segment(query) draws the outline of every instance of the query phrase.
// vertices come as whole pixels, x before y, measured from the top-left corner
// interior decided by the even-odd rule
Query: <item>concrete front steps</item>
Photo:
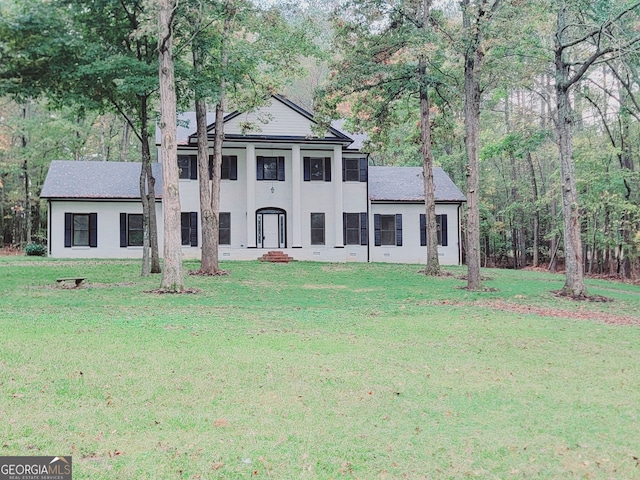
[[[259,260],[264,262],[281,263],[288,263],[294,260],[293,258],[281,251],[270,251],[260,257]]]

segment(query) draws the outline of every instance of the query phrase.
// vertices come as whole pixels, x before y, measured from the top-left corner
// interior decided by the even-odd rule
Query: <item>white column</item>
[[[255,145],[249,143],[246,147],[246,187],[247,209],[247,216],[246,220],[247,224],[247,235],[246,244],[248,248],[256,248],[256,230],[255,217],[256,207],[255,203],[256,191],[256,164]]]
[[[302,235],[301,226],[302,222],[301,215],[301,184],[302,180],[301,169],[302,162],[301,158],[300,145],[292,145],[292,216],[290,225],[292,229],[292,248],[298,248],[302,247]]]
[[[342,248],[343,246],[343,199],[342,164],[342,145],[334,145],[332,181],[334,186],[335,234],[335,246]]]

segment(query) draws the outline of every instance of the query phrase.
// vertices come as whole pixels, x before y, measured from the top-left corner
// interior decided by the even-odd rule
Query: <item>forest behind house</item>
[[[564,269],[566,253],[563,224],[563,190],[569,187],[561,163],[563,135],[568,132],[570,165],[574,170],[577,200],[564,208],[574,209],[582,247],[579,253],[585,273],[637,280],[640,276],[640,81],[640,3],[618,0],[583,2],[576,0],[383,1],[371,0],[252,3],[235,0],[213,3],[215,8],[206,11],[196,0],[188,0],[176,12],[174,49],[179,110],[192,110],[194,96],[203,96],[213,106],[221,95],[214,87],[199,91],[193,75],[228,84],[225,111],[255,107],[268,94],[278,92],[317,114],[321,121],[344,117],[348,130],[367,133],[371,165],[423,165],[421,118],[427,115],[433,158],[469,196],[468,106],[470,78],[475,82],[479,110],[478,137],[478,200],[480,263],[484,267]],[[140,0],[127,3],[133,11],[115,13],[123,4],[111,0],[79,1],[4,0],[0,5],[0,235],[5,249],[21,249],[30,243],[46,243],[47,212],[39,194],[51,160],[140,161],[143,139],[150,140],[154,157],[154,130],[159,108],[156,55],[151,45],[150,60],[135,56],[153,22],[151,4]],[[204,45],[215,59],[224,32],[221,12],[233,8],[235,21],[229,45],[230,66],[196,74],[191,67],[194,24],[207,25],[210,44]],[[105,31],[117,15],[139,15],[124,36]],[[133,101],[148,99],[148,119],[143,116]],[[283,51],[296,61],[285,68],[276,57]],[[83,12],[95,7],[95,23],[87,23]],[[568,101],[568,115],[563,115],[562,93]],[[303,29],[312,44],[295,37]],[[113,56],[101,57],[102,52],[117,52]],[[131,39],[131,45],[123,45],[121,38]]]

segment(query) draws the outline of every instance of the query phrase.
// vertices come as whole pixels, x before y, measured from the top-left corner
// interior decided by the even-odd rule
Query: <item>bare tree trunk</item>
[[[222,145],[224,138],[224,107],[226,92],[226,82],[223,75],[220,81],[219,97],[216,106],[215,115],[214,150],[212,160],[211,170],[209,173],[209,163],[203,159],[208,159],[208,141],[206,129],[206,105],[203,99],[196,99],[196,114],[198,133],[198,157],[203,160],[199,161],[201,215],[202,219],[202,231],[201,272],[208,275],[215,275],[220,273],[219,264],[219,220],[222,153]],[[236,13],[232,2],[228,2],[223,30],[220,62],[221,70],[226,71],[228,64],[228,55],[226,45],[230,35],[233,17]],[[200,69],[200,49],[195,45],[193,61],[195,70]]]
[[[426,222],[426,237],[427,257],[425,274],[434,276],[440,274],[440,268],[438,252],[437,229],[437,224],[435,208],[435,189],[433,175],[433,156],[431,146],[430,107],[426,71],[426,60],[422,55],[419,60],[421,129],[421,149],[423,164],[423,182],[425,198]],[[424,0],[423,7],[422,29],[426,29],[429,23],[431,0]]]
[[[128,122],[125,119],[123,127],[121,143],[120,148],[120,162],[126,162],[128,158],[128,149],[130,140],[131,132],[131,128]]]
[[[557,257],[558,241],[557,237],[554,233],[551,237],[549,246],[551,258],[550,257],[549,270],[552,272],[557,272]],[[550,211],[552,222],[552,229],[557,215],[557,204],[555,196],[551,200]]]
[[[481,34],[479,25],[471,26],[470,5],[470,0],[462,0],[461,4],[463,8],[463,25],[470,38],[465,51],[464,80],[464,94],[465,142],[467,158],[467,246],[466,257],[468,270],[467,281],[467,290],[479,290],[481,286],[480,269],[479,206],[479,139],[480,99],[481,93],[479,81],[479,77],[484,56],[481,46]]]
[[[149,198],[147,192],[147,171],[143,162],[141,166],[141,171],[139,179],[139,184],[141,199],[143,214],[143,251],[141,271],[141,276],[145,277],[150,275],[150,235],[149,216],[150,218],[149,209]]]
[[[211,206],[211,186],[210,173],[214,182],[216,177],[215,158],[210,172],[208,138],[207,133],[207,111],[205,98],[196,98],[195,104],[198,144],[198,167],[202,241],[201,256],[201,273],[209,275],[215,274],[217,270],[217,256],[218,246],[217,235],[218,231]],[[194,67],[199,62],[195,46],[193,53],[194,61]]]
[[[23,165],[24,195],[24,227],[23,225],[25,243],[31,243],[32,229],[31,202],[30,188],[29,167],[26,152],[25,155]],[[22,112],[22,116],[25,123],[29,115],[28,106],[28,101],[23,105]],[[26,150],[27,144],[27,139],[26,134],[23,130],[21,137],[21,145],[24,151]],[[22,243],[22,233],[20,236],[20,243]],[[23,128],[27,128],[25,124]]]
[[[532,185],[534,207],[533,228],[533,243],[532,266],[537,267],[539,263],[539,225],[540,213],[538,203],[539,195],[533,159],[530,151],[526,151],[526,156],[527,162],[530,170]]]
[[[582,258],[583,249],[582,244],[580,222],[580,214],[578,204],[573,155],[571,131],[572,118],[569,100],[569,80],[570,66],[565,57],[563,37],[567,27],[566,10],[565,6],[560,6],[558,10],[555,55],[555,63],[556,83],[555,87],[558,119],[556,126],[556,131],[559,153],[561,179],[563,223],[565,254],[565,269],[566,275],[565,284],[562,290],[564,294],[576,297],[583,297],[588,294],[584,282],[584,270]]]
[[[160,0],[158,20],[159,34],[158,46],[159,58],[159,75],[161,114],[161,145],[163,168],[164,260],[164,266],[161,284],[161,289],[172,292],[181,292],[184,288],[181,241],[181,210],[179,192],[179,175],[177,161],[177,126],[176,99],[173,54],[173,36],[172,32],[173,18],[175,12],[176,0]]]
[[[157,218],[155,204],[155,180],[151,166],[151,159],[148,128],[148,97],[144,96],[140,97],[142,117],[140,137],[141,142],[142,160],[140,180],[140,190],[143,213],[143,245],[142,276],[147,276],[151,273],[160,273],[159,252],[157,234]]]

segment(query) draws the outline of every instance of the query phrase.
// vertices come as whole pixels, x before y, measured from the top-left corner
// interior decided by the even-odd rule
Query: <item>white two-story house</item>
[[[297,260],[423,263],[426,259],[423,185],[421,167],[369,167],[367,155],[360,151],[363,137],[348,134],[336,126],[320,135],[312,114],[277,94],[263,107],[250,113],[235,112],[226,116],[221,179],[219,250],[221,260],[255,260],[269,250],[280,250]],[[54,257],[124,258],[141,256],[142,222],[138,182],[140,164],[113,162],[74,162],[58,161],[52,163],[41,195],[49,204],[49,254]],[[181,120],[178,132],[178,154],[183,250],[184,258],[199,258],[201,241],[197,146],[195,118],[187,113]],[[460,264],[460,207],[466,198],[442,170],[437,168],[435,173],[440,259],[442,264]],[[162,195],[161,164],[155,164],[159,240],[162,253]],[[214,124],[208,128],[212,155]]]

